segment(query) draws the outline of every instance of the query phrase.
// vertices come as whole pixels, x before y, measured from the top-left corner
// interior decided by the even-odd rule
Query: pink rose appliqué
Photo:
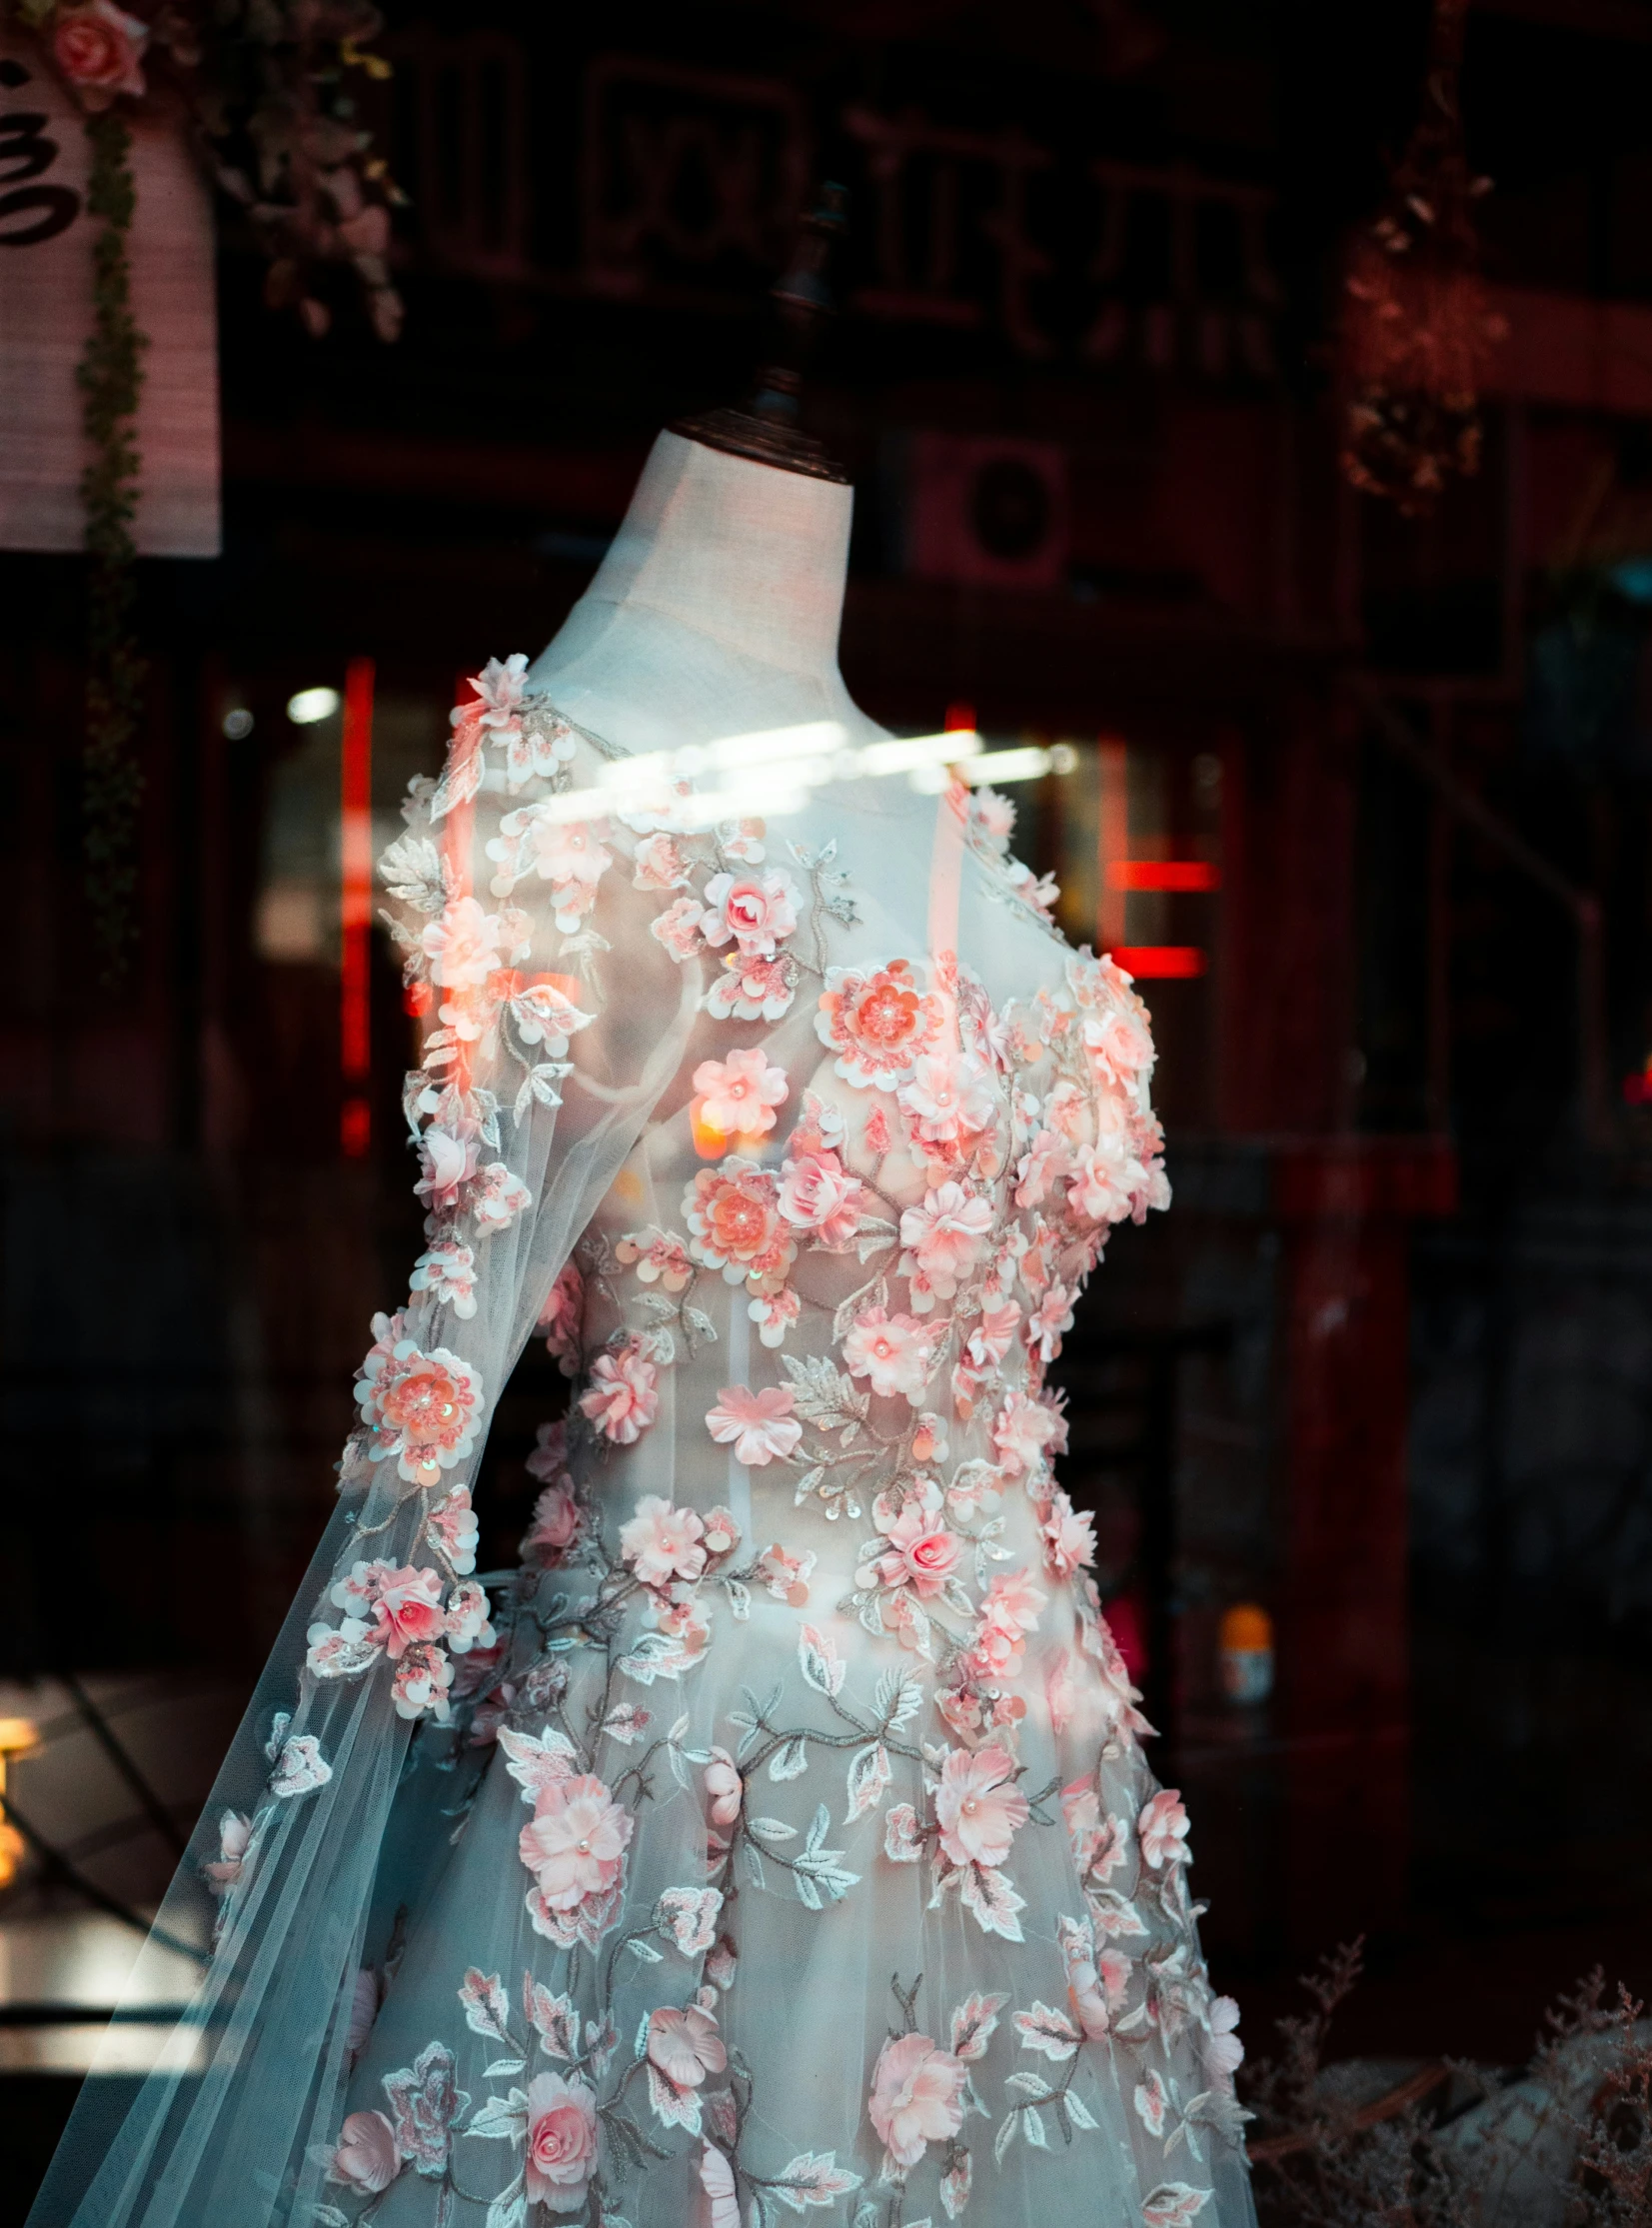
[[[329,2179],[370,2195],[381,2195],[398,2175],[402,2166],[391,2121],[379,2111],[363,2111],[350,2114],[343,2122],[339,2141],[328,2168]]]
[[[634,1337],[617,1349],[599,1354],[592,1369],[592,1385],[580,1398],[580,1408],[611,1442],[631,1446],[656,1419],[659,1403],[657,1366],[643,1353],[641,1341]]]
[[[760,876],[716,875],[706,887],[706,937],[714,947],[734,941],[743,957],[772,958],[780,942],[795,933],[801,896],[792,878],[778,869]]]
[[[598,2125],[594,2092],[582,2078],[547,2072],[536,2075],[527,2090],[526,2191],[530,2204],[545,2204],[552,2212],[571,2213],[582,2209],[598,2160]]]
[[[84,108],[94,112],[107,108],[118,94],[142,96],[146,89],[140,61],[149,36],[149,26],[113,5],[111,0],[89,0],[89,4],[59,9],[51,29],[51,51],[55,65]]]
[[[873,1392],[883,1397],[902,1393],[914,1406],[920,1398],[933,1364],[928,1331],[910,1315],[873,1306],[856,1316],[841,1346],[845,1364],[853,1375],[869,1377]]]

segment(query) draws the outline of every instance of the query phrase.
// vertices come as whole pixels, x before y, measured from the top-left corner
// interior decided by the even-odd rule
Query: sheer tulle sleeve
[[[30,2220],[31,2228],[237,2228],[325,2216],[324,2181],[370,1904],[397,1869],[386,1831],[414,1725],[447,1717],[456,1667],[493,1639],[488,1597],[476,1578],[471,1486],[496,1401],[576,1242],[679,1069],[704,985],[700,965],[671,951],[673,879],[624,823],[573,817],[578,796],[607,772],[598,750],[523,691],[524,659],[491,665],[461,714],[441,782],[416,781],[404,810],[408,826],[381,866],[412,1005],[425,1016],[424,1066],[408,1078],[405,1101],[428,1236],[402,1307],[378,1318],[356,1384],[358,1419],[340,1462],[341,1497],[128,1988],[131,2002],[174,1996],[181,1955],[200,1972],[192,2000],[134,2099],[132,2081],[91,2077]]]

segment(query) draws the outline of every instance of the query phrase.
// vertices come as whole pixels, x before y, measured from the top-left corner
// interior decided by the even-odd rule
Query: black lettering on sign
[[[26,185],[51,167],[60,151],[57,142],[44,134],[42,128],[49,120],[44,112],[17,111],[0,117],[0,182],[12,187],[0,193],[0,247],[19,247],[39,244],[62,234],[75,220],[81,209],[81,195],[65,185]]]
[[[43,185],[24,187],[0,194],[0,248],[40,244],[61,234],[74,222],[80,211],[80,196],[72,188]],[[30,211],[41,212],[33,223],[26,223],[17,229],[9,229],[9,221]]]
[[[44,112],[17,111],[0,117],[0,180],[14,184],[37,177],[50,168],[60,151],[57,142],[44,134],[42,128],[50,120]]]

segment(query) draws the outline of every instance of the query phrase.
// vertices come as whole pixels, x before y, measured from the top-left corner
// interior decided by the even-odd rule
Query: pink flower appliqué
[[[575,1374],[582,1325],[584,1296],[582,1272],[573,1261],[568,1261],[553,1283],[536,1326],[538,1333],[544,1337],[549,1352],[560,1361],[565,1375]]]
[[[932,1368],[932,1351],[927,1330],[910,1315],[897,1312],[891,1315],[883,1307],[870,1307],[856,1316],[841,1346],[844,1361],[851,1374],[869,1378],[873,1392],[882,1397],[902,1393],[914,1406],[920,1397]]]
[[[739,1385],[722,1388],[718,1405],[706,1414],[707,1427],[716,1442],[732,1446],[736,1460],[750,1466],[767,1466],[772,1460],[789,1458],[801,1440],[804,1426],[793,1417],[796,1395],[791,1387],[767,1387],[757,1391]]]
[[[1008,1855],[1014,1833],[1027,1819],[1030,1807],[1015,1785],[1015,1761],[1003,1747],[995,1742],[973,1753],[955,1749],[947,1755],[934,1801],[942,1853],[954,1864],[1000,1865]]]
[[[428,1488],[470,1451],[482,1419],[482,1386],[479,1373],[459,1356],[439,1347],[424,1353],[412,1339],[392,1334],[397,1325],[381,1315],[373,1318],[377,1339],[361,1365],[355,1396],[373,1436],[370,1452],[373,1459],[397,1458],[399,1474],[409,1483]]]
[[[692,1582],[700,1578],[706,1566],[705,1523],[692,1508],[676,1507],[657,1494],[640,1498],[635,1516],[620,1530],[621,1553],[641,1584],[663,1588],[678,1579]]]
[[[588,2185],[598,2164],[598,2126],[594,2092],[582,2078],[546,2072],[536,2075],[527,2091],[526,2193],[530,2204],[545,2204],[552,2212],[571,2213],[583,2208]]]
[[[635,1823],[629,1812],[613,1799],[609,1787],[595,1775],[579,1775],[549,1782],[539,1790],[534,1819],[522,1829],[519,1839],[520,1860],[534,1876],[540,1893],[553,1911],[572,1911],[589,1897],[601,1897],[619,1884]]]
[[[1095,1545],[1092,1513],[1074,1511],[1065,1492],[1058,1489],[1051,1498],[1050,1510],[1042,1525],[1046,1565],[1054,1576],[1071,1577],[1077,1569],[1094,1564]]]
[[[706,886],[706,937],[714,947],[734,941],[743,957],[773,958],[779,943],[796,931],[801,897],[796,885],[782,870],[772,870],[761,876],[736,877],[725,873],[713,877]]]
[[[929,2141],[944,2141],[957,2133],[962,2123],[966,2068],[961,2060],[938,2047],[928,2036],[916,2032],[885,2041],[874,2067],[868,2101],[868,2115],[894,2166],[904,2172],[918,2164]]]
[[[860,1088],[892,1091],[912,1074],[914,1061],[938,1040],[945,1023],[941,1000],[917,990],[908,961],[898,960],[868,975],[846,969],[829,969],[815,1026],[822,1042],[837,1055],[836,1072],[845,1081]]]
[[[789,1087],[785,1070],[769,1064],[761,1047],[733,1051],[726,1062],[707,1061],[699,1064],[694,1076],[694,1091],[700,1095],[699,1119],[709,1128],[726,1136],[760,1137],[776,1125],[775,1110],[787,1099]]]
[[[732,1824],[739,1815],[744,1795],[744,1784],[742,1775],[728,1751],[715,1746],[711,1751],[711,1760],[705,1768],[704,1781],[712,1822],[721,1826]]]
[[[978,1131],[991,1123],[995,1104],[985,1071],[971,1058],[959,1059],[947,1052],[925,1054],[914,1063],[911,1081],[898,1090],[898,1104],[916,1123],[918,1135],[929,1143],[945,1143],[956,1139],[962,1131]]]
[[[873,1577],[887,1588],[909,1586],[923,1599],[940,1595],[961,1561],[964,1543],[959,1536],[941,1524],[914,1493],[884,1534],[884,1550],[868,1565],[863,1578]]]
[[[453,898],[437,920],[428,924],[421,933],[421,947],[430,964],[432,981],[445,989],[479,988],[500,965],[501,924],[498,916],[489,916],[473,896]]]
[[[790,1010],[796,995],[798,971],[794,963],[784,956],[769,958],[747,956],[737,951],[730,955],[706,999],[706,1010],[717,1020],[779,1020]]]
[[[779,1209],[777,1179],[772,1172],[734,1154],[722,1161],[717,1169],[702,1169],[685,1192],[683,1210],[691,1235],[690,1252],[706,1266],[722,1270],[726,1283],[746,1281],[750,1290],[782,1283],[795,1255],[796,1247]]]
[[[681,2008],[667,2006],[656,2009],[650,2018],[647,2045],[647,2058],[679,2089],[700,2087],[709,2073],[722,2073],[727,2063],[727,2052],[714,2016],[697,2006]]]
[[[522,1541],[522,1553],[558,1555],[565,1551],[579,1535],[581,1521],[579,1507],[567,1481],[547,1485],[536,1500],[530,1529]]]
[[[614,1444],[632,1445],[656,1419],[659,1403],[657,1366],[642,1351],[641,1342],[634,1338],[618,1349],[599,1354],[593,1366],[591,1387],[579,1398],[582,1410]]]
[[[783,1165],[779,1194],[780,1211],[791,1224],[811,1232],[818,1242],[832,1249],[848,1245],[855,1235],[865,1195],[859,1179],[845,1171],[836,1152],[825,1148],[788,1157]]]
[[[329,2179],[372,2196],[383,2193],[400,2172],[402,2163],[391,2122],[383,2113],[371,2110],[352,2113],[343,2122],[338,2143],[328,2168]]]
[[[912,1283],[912,1306],[919,1312],[929,1312],[937,1299],[950,1299],[979,1255],[992,1224],[992,1207],[989,1198],[969,1195],[959,1183],[950,1180],[927,1192],[921,1205],[904,1208],[898,1230],[903,1249],[898,1268]]]
[[[1188,1815],[1175,1788],[1158,1791],[1144,1806],[1137,1817],[1137,1835],[1143,1861],[1156,1871],[1166,1865],[1187,1861],[1190,1853],[1186,1845],[1189,1823]]]

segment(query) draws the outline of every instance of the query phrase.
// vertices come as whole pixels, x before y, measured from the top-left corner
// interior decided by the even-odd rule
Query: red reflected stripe
[[[1183,946],[1132,946],[1114,945],[1109,955],[1118,966],[1137,979],[1187,979],[1203,976],[1207,971],[1207,954],[1202,948]]]
[[[1210,892],[1220,887],[1219,871],[1212,863],[1205,861],[1166,861],[1120,860],[1109,864],[1108,877],[1111,888],[1124,891],[1177,893]]]

